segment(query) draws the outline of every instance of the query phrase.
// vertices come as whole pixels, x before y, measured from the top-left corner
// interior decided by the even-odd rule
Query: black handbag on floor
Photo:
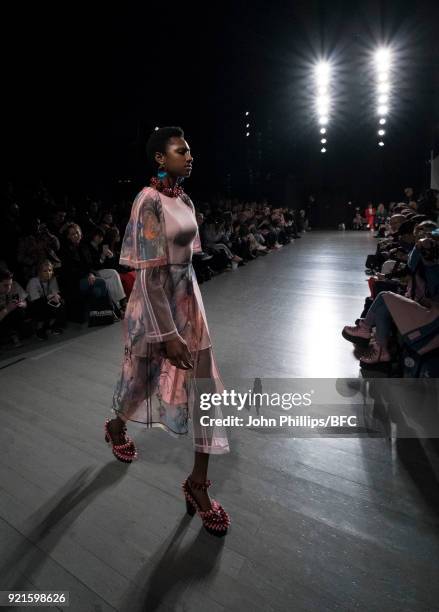
[[[88,307],[88,325],[89,327],[106,325],[114,323],[115,317],[111,302],[105,297],[101,298],[92,298]]]

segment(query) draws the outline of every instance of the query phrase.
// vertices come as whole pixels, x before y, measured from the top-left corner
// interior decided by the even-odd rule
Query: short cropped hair
[[[157,152],[166,153],[166,148],[169,141],[172,137],[184,138],[184,133],[181,127],[172,126],[168,127],[163,127],[153,132],[148,139],[146,146],[147,159],[155,169],[158,165],[155,159],[155,155]]]

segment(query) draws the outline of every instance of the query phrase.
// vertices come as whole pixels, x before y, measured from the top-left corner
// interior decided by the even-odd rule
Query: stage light
[[[378,69],[377,71],[377,75],[380,83],[385,83],[388,81],[389,77],[389,73],[387,69]]]
[[[245,116],[248,116],[249,115],[249,111],[246,111],[245,114]]]
[[[247,132],[246,135],[246,137],[249,137],[250,136],[250,132]]]
[[[246,125],[246,128],[249,128],[250,126],[250,125],[248,122]]]
[[[323,144],[326,144],[327,140],[326,138],[322,138],[320,142]]]
[[[321,153],[326,153],[326,148],[323,147],[321,150]]]
[[[316,101],[318,110],[319,109],[320,114],[326,113],[328,112],[329,106],[329,96],[327,95],[322,95],[318,96]]]
[[[332,67],[328,61],[322,60],[314,66],[314,110],[321,135],[326,133],[326,126],[329,122],[332,110],[332,98],[331,94],[332,84]],[[322,139],[320,143],[324,144],[326,143],[326,139]]]
[[[330,66],[328,62],[323,61],[316,65],[315,70],[315,75],[318,86],[321,87],[328,85],[330,76]]]
[[[391,62],[391,51],[387,48],[379,48],[375,53],[375,60],[378,70],[388,70],[390,66]]]
[[[376,50],[374,54],[373,62],[376,74],[376,79],[375,84],[377,96],[377,112],[379,119],[379,125],[383,127],[386,123],[386,118],[385,118],[389,111],[389,94],[391,90],[391,75],[393,68],[393,59],[391,49],[387,47],[381,47]],[[378,129],[378,135],[382,137],[386,133],[384,129]],[[381,147],[384,147],[384,141],[380,140],[377,144]]]
[[[379,84],[377,88],[377,92],[380,94],[386,94],[389,92],[390,88],[390,84],[387,82],[383,82]]]
[[[158,131],[159,129],[159,128],[157,125],[155,128],[155,131]]]

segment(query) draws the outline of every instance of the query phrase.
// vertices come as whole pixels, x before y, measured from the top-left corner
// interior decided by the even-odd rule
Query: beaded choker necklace
[[[152,177],[150,181],[150,185],[157,190],[165,195],[169,197],[177,197],[181,196],[184,192],[183,188],[177,182],[174,187],[169,187],[165,186],[163,182],[156,177]]]

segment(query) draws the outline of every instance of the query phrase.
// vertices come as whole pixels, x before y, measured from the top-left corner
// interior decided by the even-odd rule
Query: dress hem
[[[150,423],[146,423],[143,421],[137,421],[133,419],[126,419],[132,422],[147,426],[144,429],[150,429],[155,428],[160,429],[166,432],[170,435],[175,438],[181,438],[186,436],[190,433],[189,428],[187,431],[179,433],[174,431],[163,423],[158,421],[155,421]],[[215,448],[209,447],[204,447],[200,445],[193,444],[194,451],[206,454],[225,454],[230,452],[230,446],[224,447]],[[113,412],[117,414],[122,414],[124,413],[113,408]]]

